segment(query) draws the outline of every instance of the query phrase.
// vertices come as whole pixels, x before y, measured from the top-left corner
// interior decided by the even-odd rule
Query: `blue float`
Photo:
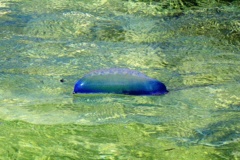
[[[76,94],[91,94],[98,93],[96,94],[103,93],[125,94],[127,95],[160,95],[168,93],[168,91],[163,83],[155,79],[149,77],[137,71],[123,68],[110,68],[112,69],[107,69],[94,71],[89,73],[84,76],[79,80],[76,82],[73,93]]]

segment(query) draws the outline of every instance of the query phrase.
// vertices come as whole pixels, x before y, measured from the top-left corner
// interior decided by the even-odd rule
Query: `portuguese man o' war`
[[[73,93],[75,94],[79,94],[110,93],[116,94],[137,95],[160,95],[168,93],[168,91],[165,85],[161,82],[155,79],[149,77],[137,71],[128,69],[120,68],[110,68],[112,69],[107,69],[94,71],[89,73],[84,76],[79,80],[75,84]]]

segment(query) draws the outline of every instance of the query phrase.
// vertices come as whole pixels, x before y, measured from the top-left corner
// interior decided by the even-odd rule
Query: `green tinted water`
[[[47,0],[39,1],[18,0],[12,1],[6,0],[0,2],[0,65],[0,159],[133,159],[197,159],[240,159],[240,58],[239,46],[240,42],[239,2],[236,0],[231,3],[219,2],[214,1],[208,4],[202,1],[197,4],[187,3],[180,1],[150,2],[152,3],[113,0],[91,1],[78,1],[74,0],[66,1]],[[134,69],[165,83],[170,91],[166,96],[154,96],[94,95],[72,95],[74,83],[86,73],[93,70],[112,67],[120,67]]]

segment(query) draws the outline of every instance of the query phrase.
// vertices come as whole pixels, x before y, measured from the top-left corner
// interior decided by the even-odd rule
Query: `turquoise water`
[[[240,23],[239,19],[240,13],[239,2],[233,0],[232,4],[221,2],[203,3],[193,6],[176,1],[152,2],[122,1],[118,0],[82,1],[73,0],[67,1],[46,0],[41,1],[33,0],[6,0],[0,2],[0,65],[0,159],[129,159],[197,159],[240,159],[240,49]],[[76,81],[85,74],[93,70],[116,67],[134,69],[165,83],[170,92],[162,96],[132,96],[108,94],[88,95],[72,95],[73,87]]]

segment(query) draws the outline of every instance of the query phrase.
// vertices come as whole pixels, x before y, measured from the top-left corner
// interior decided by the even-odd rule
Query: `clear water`
[[[0,159],[110,159],[178,159],[182,160],[221,159],[240,159],[240,35],[240,10],[238,1],[234,1],[231,5],[222,3],[201,4],[198,8],[172,6],[167,1],[163,3],[151,2],[152,3],[114,0],[84,1],[72,0],[68,1],[62,0],[2,0],[0,4],[0,102]],[[116,68],[116,67],[133,69],[164,82],[170,91],[166,96],[131,96],[106,94],[102,95],[72,95],[74,83],[85,74],[93,70],[105,68]]]

